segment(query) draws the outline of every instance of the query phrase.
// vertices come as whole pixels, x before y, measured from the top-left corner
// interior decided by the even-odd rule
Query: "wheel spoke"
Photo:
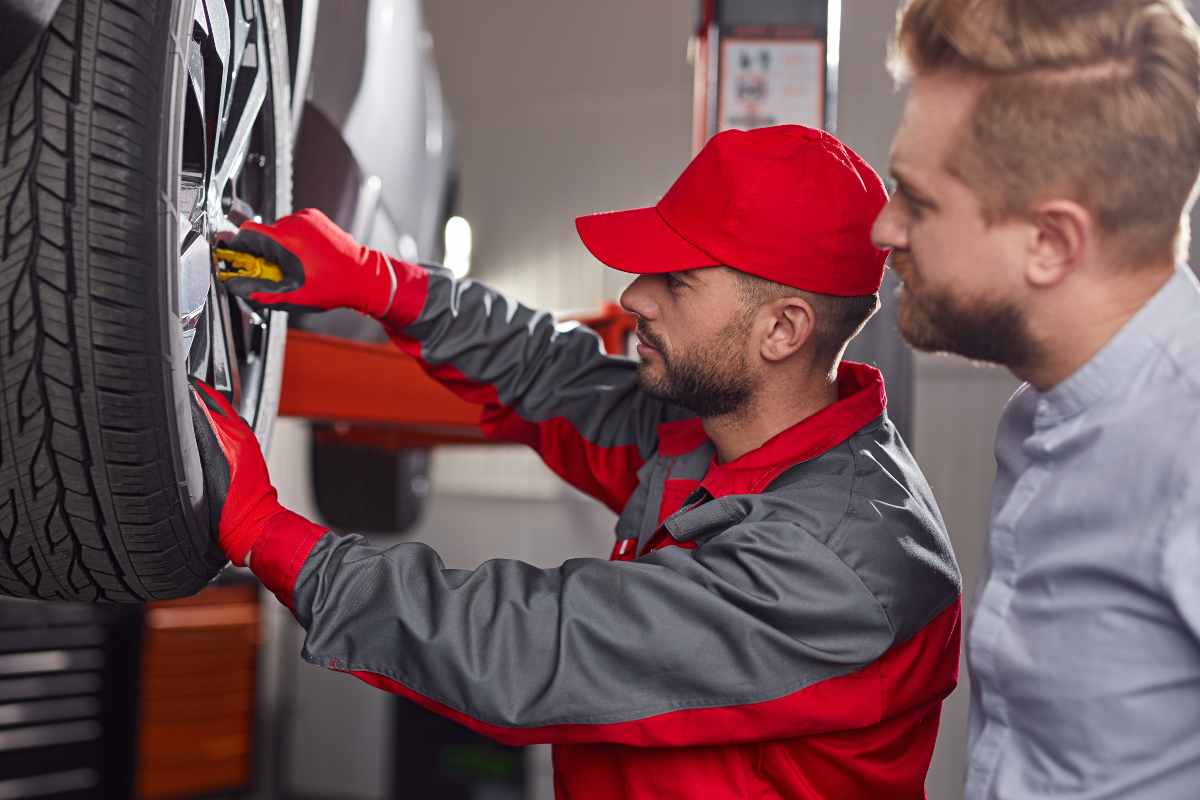
[[[245,36],[253,35],[253,40],[244,42],[237,60],[233,61],[229,73],[233,77],[227,108],[218,127],[216,152],[214,156],[214,174],[210,189],[218,198],[222,196],[228,183],[240,172],[248,152],[254,127],[264,106],[268,91],[268,64],[264,29],[261,18],[252,23],[245,22]],[[240,35],[242,25],[240,21],[235,34]]]
[[[201,29],[201,33],[207,38],[210,34],[210,29],[205,1],[199,0],[195,5],[193,11],[193,23]]]
[[[211,186],[216,150],[229,87],[229,70],[231,37],[229,16],[224,0],[197,0],[194,15],[194,37],[188,59],[189,73],[193,70],[193,62],[197,62],[194,69],[201,76],[200,87],[195,79],[188,81],[196,88],[202,89],[198,95],[202,130],[206,186]]]
[[[234,331],[230,316],[228,293],[214,285],[209,296],[210,319],[212,324],[210,331],[212,384],[217,390],[229,393],[235,406],[241,403],[241,391],[240,372]]]
[[[178,204],[180,228],[180,242],[185,243],[186,235],[190,232],[201,228],[205,210],[203,204],[204,193],[203,176],[195,172],[185,169],[182,176],[178,199]],[[181,245],[181,252],[187,247]]]
[[[231,82],[236,81],[246,55],[246,50],[254,24],[252,17],[248,16],[242,0],[232,0],[234,8],[231,24],[232,37],[230,67],[228,71]]]
[[[180,292],[179,309],[185,344],[185,350],[189,349],[194,338],[200,315],[203,311],[208,298],[211,282],[211,253],[209,244],[203,236],[193,232],[180,259]]]
[[[187,368],[188,374],[202,381],[209,381],[210,344],[209,340],[211,325],[208,320],[207,316],[208,307],[206,303],[199,316],[194,338],[190,345],[190,350],[187,356]]]
[[[203,58],[200,48],[194,46],[188,49],[187,70],[189,78],[189,93],[191,100],[199,108],[201,121],[207,117],[207,110],[205,105],[206,87]]]
[[[196,0],[192,38],[186,60],[188,103],[180,201],[179,309],[189,375],[202,379],[227,395],[249,420],[257,415],[265,362],[262,357],[272,339],[268,332],[280,323],[273,318],[269,321],[228,293],[214,277],[211,249],[218,240],[234,234],[243,218],[257,218],[258,210],[270,214],[274,208],[273,190],[260,183],[274,180],[272,171],[263,168],[273,152],[270,119],[266,116],[271,92],[266,16],[259,0]],[[268,155],[252,157],[248,151],[261,145]]]
[[[224,0],[201,0],[207,25],[207,30],[213,51],[222,63],[222,72],[228,74],[228,69],[231,40],[231,26],[227,8]],[[226,95],[226,86],[221,86],[221,97]],[[197,15],[201,14],[198,7]]]
[[[266,346],[269,327],[266,319],[241,298],[234,296],[230,305],[231,313],[240,320],[240,340],[245,356],[244,362],[239,362],[239,373],[243,406],[239,406],[239,410],[246,419],[252,418],[255,412],[254,405],[261,392],[264,364],[260,354]],[[265,310],[264,314],[272,313]]]
[[[202,176],[185,170],[178,195],[180,256],[178,279],[179,300],[178,310],[182,328],[185,353],[189,353],[195,339],[211,281],[211,256],[208,242],[204,235],[205,221],[204,217]]]

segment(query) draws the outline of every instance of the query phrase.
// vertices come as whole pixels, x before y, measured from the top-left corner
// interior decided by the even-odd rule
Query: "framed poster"
[[[721,40],[720,83],[717,130],[758,128],[770,125],[795,123],[818,128],[824,127],[825,93],[825,45],[822,39],[731,38]]]

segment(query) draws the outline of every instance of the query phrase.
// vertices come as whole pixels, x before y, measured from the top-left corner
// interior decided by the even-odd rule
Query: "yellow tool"
[[[235,278],[248,278],[279,282],[283,280],[283,273],[278,265],[262,257],[219,247],[212,250],[214,259],[218,264],[217,279],[224,281]],[[227,264],[229,269],[222,265]]]

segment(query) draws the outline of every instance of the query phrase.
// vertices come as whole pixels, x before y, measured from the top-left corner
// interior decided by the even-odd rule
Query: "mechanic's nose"
[[[651,321],[657,319],[659,311],[658,305],[653,299],[649,290],[652,277],[643,275],[635,280],[623,291],[619,300],[621,306],[627,311],[641,318]]]

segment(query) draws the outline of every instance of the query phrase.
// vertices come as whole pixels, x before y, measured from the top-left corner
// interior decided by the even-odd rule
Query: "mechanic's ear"
[[[763,307],[762,311],[766,313],[768,330],[760,345],[760,354],[765,360],[775,363],[785,360],[800,350],[811,337],[815,323],[815,314],[813,308],[803,297],[787,297],[775,301]]]

